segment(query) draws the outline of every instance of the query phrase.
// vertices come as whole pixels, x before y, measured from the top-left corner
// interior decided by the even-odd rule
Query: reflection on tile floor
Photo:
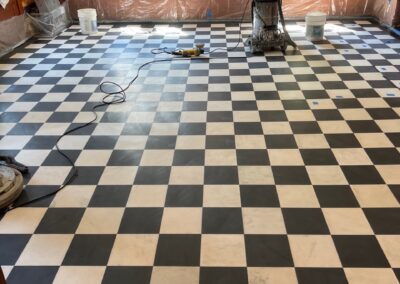
[[[0,263],[10,283],[206,283],[364,283],[398,283],[400,276],[400,103],[400,41],[370,22],[328,22],[325,41],[313,45],[304,38],[304,23],[291,23],[288,27],[300,50],[283,53],[275,51],[254,57],[241,46],[236,51],[215,53],[211,61],[181,60],[150,65],[129,90],[127,103],[98,109],[98,122],[63,139],[60,145],[76,163],[80,174],[72,184],[55,196],[9,213],[0,222]],[[78,26],[73,26],[55,39],[33,41],[0,60],[0,154],[12,155],[31,168],[23,198],[37,196],[55,189],[62,183],[72,168],[53,149],[57,138],[65,130],[91,119],[90,109],[102,98],[97,85],[105,79],[125,84],[134,76],[139,65],[152,59],[151,49],[159,47],[184,48],[203,42],[212,48],[234,46],[237,40],[238,24],[186,24],[174,26],[101,25],[97,35],[80,35]],[[242,35],[249,35],[250,24],[243,24]]]

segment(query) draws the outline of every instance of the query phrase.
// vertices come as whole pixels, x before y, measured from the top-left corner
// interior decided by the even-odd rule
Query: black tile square
[[[149,136],[147,140],[147,142],[145,146],[145,149],[173,149],[175,148],[176,140],[176,136]]]
[[[282,103],[285,110],[304,110],[309,109],[309,106],[306,100],[282,100]]]
[[[352,109],[359,108],[363,108],[363,107],[360,102],[356,99],[347,98],[345,99],[333,99],[334,104],[335,104],[338,109],[344,109],[348,108]]]
[[[329,284],[347,284],[348,282],[345,275],[343,269],[339,268],[324,268],[320,267],[318,268],[296,268],[297,277],[299,284],[318,284],[322,283]]]
[[[38,226],[35,231],[36,234],[74,234],[80,222],[82,217],[85,210],[84,208],[49,208],[46,212]]]
[[[11,265],[11,266],[15,265],[19,257],[29,240],[32,235],[24,234],[2,234],[0,237],[0,252],[1,250],[0,259],[0,265],[4,266],[7,265]]]
[[[271,185],[240,185],[240,191],[241,203],[242,207],[279,207],[279,200],[275,186]]]
[[[182,111],[206,111],[207,109],[207,102],[199,101],[184,101],[183,104]]]
[[[39,130],[42,125],[43,124],[37,123],[18,123],[6,134],[9,135],[35,135],[35,133]]]
[[[263,131],[261,123],[257,122],[235,122],[234,124],[235,134],[238,135],[258,135],[263,134]]]
[[[399,119],[399,115],[391,108],[369,108],[365,110],[369,113],[369,115],[375,120],[394,119]]]
[[[318,122],[314,121],[305,121],[307,122],[299,121],[293,121],[289,123],[291,124],[290,125],[294,134],[313,134],[322,133],[322,132],[318,124]]]
[[[339,256],[343,267],[390,267],[388,262],[375,236],[340,236],[336,235],[332,236]]]
[[[246,268],[238,267],[200,267],[200,284],[248,284],[248,277]]]
[[[256,101],[232,101],[232,109],[235,111],[245,111],[258,110]]]
[[[151,128],[151,123],[126,123],[121,133],[121,135],[149,135]]]
[[[200,266],[200,260],[201,235],[194,235],[186,234],[184,235],[160,235],[158,242],[156,254],[155,259],[155,265],[160,266]]]
[[[243,226],[242,213],[240,208],[203,208],[202,233],[205,234],[243,234]]]
[[[7,284],[21,284],[25,283],[34,284],[49,284],[53,283],[55,277],[58,270],[58,266],[17,266],[13,268],[13,269],[7,279]]]
[[[86,145],[85,144],[85,149],[114,149],[118,139],[118,136],[91,136],[88,141]]]
[[[383,164],[391,164],[393,165],[400,164],[400,152],[395,148],[367,148],[365,150],[368,155],[373,163],[376,165]]]
[[[123,284],[131,284],[133,281],[138,283],[149,284],[151,277],[152,267],[128,266],[107,266],[102,282],[104,284],[112,284],[116,283]]]
[[[301,166],[272,166],[273,176],[274,174],[274,179],[276,184],[296,185],[305,184],[311,184],[311,182],[308,176],[308,174],[305,167]]]
[[[237,160],[238,165],[268,165],[270,164],[267,150],[251,149],[245,150],[236,150]]]
[[[288,234],[330,234],[324,217],[321,209],[317,208],[283,208],[282,211],[287,231]]]
[[[288,239],[286,235],[245,235],[245,244],[246,250],[247,266],[252,267],[292,267],[294,266],[289,245]]]
[[[361,146],[354,134],[325,134],[325,137],[327,141],[331,148],[361,148]]]
[[[375,121],[371,120],[353,120],[351,121],[347,121],[348,124],[351,129],[354,133],[378,133],[382,132],[378,125],[377,125]]]
[[[267,149],[297,149],[297,145],[295,139],[293,135],[265,135],[265,138]]]
[[[233,122],[233,112],[229,111],[208,111],[207,114],[207,122]]]
[[[379,173],[374,166],[341,166],[341,168],[349,184],[383,184],[385,183]]]
[[[343,118],[339,111],[336,109],[317,109],[312,111],[317,121],[334,121],[343,120]]]
[[[396,147],[400,147],[400,133],[385,133],[386,135],[393,144]]]
[[[393,194],[395,196],[399,203],[400,203],[400,185],[390,185],[389,187]]]
[[[75,235],[71,243],[69,248],[63,261],[63,265],[92,265],[103,266],[107,265],[108,261],[115,239],[115,235]]]
[[[78,112],[54,112],[48,119],[46,122],[49,123],[65,123],[72,122],[78,114]],[[79,109],[76,110],[79,111]]]
[[[55,112],[58,107],[59,107],[61,103],[59,102],[37,102],[35,106],[33,107],[31,111],[34,112]]]
[[[56,150],[52,150],[48,155],[42,164],[42,166],[69,166],[71,165],[69,161],[64,157]],[[81,152],[80,150],[62,150],[62,152],[68,156],[71,161],[76,162],[77,159]]]
[[[26,202],[43,196],[47,194],[54,193],[60,186],[55,186],[33,185],[26,185],[24,189],[21,194],[15,202],[14,205],[15,207],[22,206]],[[48,207],[55,197],[54,194],[47,197],[42,198],[29,204],[30,207]],[[32,169],[32,167],[29,167],[29,174],[24,176],[27,183],[30,177],[34,174],[36,169]]]
[[[125,207],[127,203],[131,189],[131,186],[114,185],[112,186],[97,186],[95,190],[89,203],[89,207]]]
[[[238,168],[234,166],[206,166],[205,169],[205,174],[204,183],[207,184],[237,184],[239,183],[238,174]]]
[[[103,123],[122,123],[126,122],[129,116],[129,112],[105,112],[101,118],[100,122]]]
[[[143,167],[145,166],[140,166],[137,171],[135,179],[134,184],[168,184],[171,167],[155,166],[151,166]]]
[[[189,185],[169,185],[168,188],[166,198],[165,207],[201,207],[203,200],[203,186]]]
[[[206,149],[235,149],[235,136],[231,135],[213,135],[209,136],[206,136]]]
[[[161,221],[163,212],[163,208],[126,208],[120,224],[119,233],[122,234],[158,234],[160,229]]]
[[[335,186],[314,186],[315,192],[321,207],[332,208],[358,207],[359,205],[357,200],[353,192],[349,186],[333,185]]]
[[[400,208],[364,208],[364,212],[375,234],[389,234],[396,235],[400,234]]]
[[[82,167],[76,167],[76,169],[79,174],[73,179],[71,184],[78,185],[97,185],[99,181],[104,170],[104,167],[95,167],[91,166],[89,167],[86,166]]]
[[[331,149],[300,149],[300,152],[304,161],[305,165],[336,165],[338,164],[334,155]]]
[[[140,163],[141,158],[143,153],[143,151],[137,150],[114,150],[112,153],[107,165],[110,166],[138,166]]]
[[[282,111],[277,110],[273,111],[259,111],[260,120],[264,122],[279,121],[288,121],[285,111]]]
[[[187,166],[200,165],[204,165],[205,154],[205,150],[175,150],[174,155],[173,161],[173,165],[178,166]]]
[[[206,123],[181,123],[179,124],[178,135],[205,135],[206,133]]]
[[[181,112],[169,112],[165,111],[167,112],[157,112],[155,117],[154,122],[159,123],[176,123],[180,121]]]

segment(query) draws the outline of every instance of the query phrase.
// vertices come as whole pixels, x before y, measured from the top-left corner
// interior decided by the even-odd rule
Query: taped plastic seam
[[[241,17],[245,4],[247,0],[206,0],[200,1],[178,0],[117,0],[113,1],[105,0],[70,0],[70,5],[72,16],[76,19],[76,13],[77,9],[86,8],[96,8],[99,20],[106,20],[113,21],[117,20],[134,21],[169,21],[174,20],[178,21],[191,20],[237,20]],[[283,9],[286,17],[304,17],[308,12],[317,10],[325,12],[331,16],[375,16],[388,23],[391,19],[390,14],[394,12],[397,0],[288,0],[283,0]],[[246,15],[249,19],[250,12]]]
[[[1,56],[9,52],[22,43],[29,39],[32,35],[32,31],[27,23],[25,19],[25,15],[19,15],[4,21],[0,21],[0,56]]]

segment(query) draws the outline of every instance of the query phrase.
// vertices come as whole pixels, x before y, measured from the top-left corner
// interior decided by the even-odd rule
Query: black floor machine
[[[290,37],[286,29],[282,8],[282,0],[252,0],[252,35],[247,42],[250,46],[252,54],[260,53],[275,48],[279,48],[284,52],[285,52],[289,44],[296,49],[297,47]],[[279,27],[279,23],[281,24],[281,28]]]

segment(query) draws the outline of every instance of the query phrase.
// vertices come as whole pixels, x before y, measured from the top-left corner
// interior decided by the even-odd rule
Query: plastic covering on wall
[[[0,57],[4,54],[9,52],[17,46],[24,42],[32,36],[32,31],[29,25],[26,20],[25,15],[19,15],[21,16],[16,16],[7,20],[0,22]]]
[[[178,21],[203,20],[237,20],[241,18],[245,6],[248,0],[200,0],[196,1],[182,0],[74,0],[70,0],[70,6],[73,17],[76,18],[76,10],[83,8],[96,8],[99,20],[106,20],[113,21],[117,20],[134,21],[169,21],[174,20]],[[388,0],[283,0],[283,6],[284,14],[288,17],[304,17],[309,11],[322,11],[331,16],[376,16],[380,19],[386,22],[390,21],[394,14],[390,16],[391,11],[395,10],[395,0],[390,1]],[[246,17],[249,18],[250,5],[248,5]]]
[[[68,0],[61,5],[58,3],[59,7],[56,8],[49,12],[45,13],[25,13],[30,21],[36,35],[44,37],[53,37],[60,33],[63,30],[70,24],[71,20],[69,10]]]

